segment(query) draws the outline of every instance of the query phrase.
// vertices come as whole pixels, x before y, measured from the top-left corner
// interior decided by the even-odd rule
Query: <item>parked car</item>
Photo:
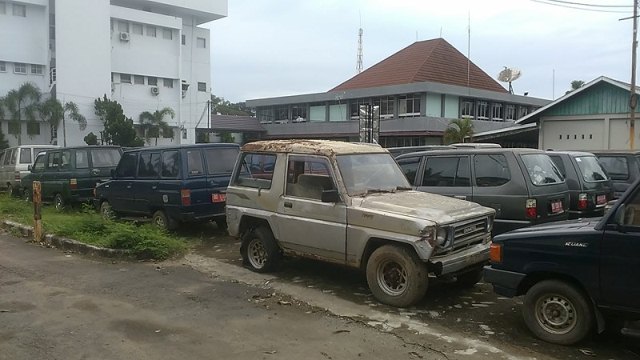
[[[29,173],[28,167],[33,164],[35,158],[39,153],[58,147],[54,145],[20,145],[22,146],[13,147],[2,150],[0,154],[0,189],[4,190],[11,195],[17,195],[22,194],[21,185],[21,179]]]
[[[84,146],[78,147],[57,148],[38,155],[28,175],[23,178],[21,182],[24,197],[31,198],[33,181],[39,181],[41,185],[41,194],[43,201],[52,200],[56,209],[61,210],[70,203],[90,202],[93,198],[94,189],[97,184],[109,179],[111,172],[115,167],[120,159],[122,151],[120,147],[114,146]]]
[[[389,152],[394,158],[402,154],[422,151],[434,150],[455,149],[453,146],[446,145],[425,145],[421,146],[416,146],[396,147],[386,148]]]
[[[474,203],[411,190],[409,184],[391,155],[383,148],[370,144],[315,140],[281,140],[249,143],[242,147],[227,193],[227,220],[229,234],[241,239],[241,252],[244,263],[256,272],[266,272],[276,269],[283,255],[297,255],[362,269],[372,292],[379,301],[390,305],[402,307],[416,303],[424,296],[428,285],[428,272],[440,276],[456,276],[460,285],[473,286],[480,278],[482,265],[486,264],[494,211]]]
[[[606,205],[613,197],[613,189],[611,180],[603,169],[595,155],[585,152],[563,151],[546,151],[560,171],[568,185],[570,197],[569,214],[569,218],[590,217],[602,216]]]
[[[125,151],[115,171],[112,179],[96,187],[94,204],[105,217],[121,216],[149,217],[155,225],[167,229],[172,229],[184,222],[206,221],[214,220],[219,227],[226,228],[225,211],[226,191],[239,149],[238,144],[199,144],[140,148]]]
[[[503,147],[499,144],[495,143],[475,143],[469,142],[471,143],[454,143],[449,145],[453,147],[462,149],[465,148],[477,149],[492,148],[501,148]]]
[[[568,219],[569,197],[567,184],[552,160],[543,151],[534,149],[519,149],[495,148],[493,149],[462,149],[422,152],[402,155],[396,158],[408,180],[417,190],[450,196],[475,202],[496,209],[496,223],[494,227],[494,234],[543,222]]]
[[[640,151],[614,150],[600,150],[596,151],[592,151],[598,158],[602,166],[605,170],[612,180],[614,191],[614,198],[617,199],[623,194],[630,185],[640,178]]]
[[[624,320],[631,321],[640,320],[640,261],[640,183],[636,182],[603,218],[584,219],[546,224],[517,230],[494,237],[491,247],[491,265],[485,268],[484,282],[492,283],[495,293],[508,297],[524,295],[522,311],[525,322],[534,335],[545,341],[560,344],[572,344],[580,341],[595,330],[603,331],[606,322]]]

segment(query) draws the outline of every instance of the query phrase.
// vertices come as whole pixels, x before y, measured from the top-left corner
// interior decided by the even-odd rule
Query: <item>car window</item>
[[[270,189],[276,160],[276,155],[269,154],[244,153],[241,159],[238,163],[238,168],[231,184],[255,188]]]
[[[204,150],[205,157],[207,165],[208,174],[230,174],[233,170],[238,154],[239,150],[236,148],[211,148]]]
[[[4,164],[4,160],[6,152],[7,151],[4,151],[0,152],[0,165],[3,165]]]
[[[32,163],[32,159],[31,148],[21,148],[20,150],[19,159],[19,163],[22,164],[30,164]]]
[[[18,150],[17,148],[12,150],[10,159],[9,160],[9,164],[13,165],[16,164],[16,153]]]
[[[45,169],[46,161],[46,157],[45,155],[41,155],[36,157],[34,165],[32,169],[33,171],[38,172],[42,171]]]
[[[47,163],[46,165],[47,169],[52,170],[56,170],[60,167],[61,161],[61,153],[60,151],[57,151],[53,152],[49,152],[47,158]]]
[[[454,157],[431,157],[427,159],[425,170],[423,176],[422,186],[434,186],[451,187],[470,186],[470,174],[468,157],[464,156],[460,157],[456,156]]]
[[[564,163],[562,159],[559,155],[549,155],[549,156],[552,160],[560,172],[564,179],[565,177],[566,179],[566,169],[564,165]]]
[[[187,169],[189,176],[195,176],[204,174],[204,167],[203,163],[202,154],[200,150],[187,150]]]
[[[10,149],[5,151],[5,156],[3,164],[5,165],[9,165],[13,154],[14,149]]]
[[[590,182],[607,181],[608,177],[595,156],[582,156],[575,158],[583,178],[585,181]]]
[[[289,157],[287,172],[287,182],[285,191],[286,195],[316,200],[321,200],[323,191],[335,189],[335,187],[331,176],[329,163],[328,159],[322,157],[304,156],[294,156]]]
[[[397,161],[404,174],[411,185],[415,185],[415,181],[420,161],[420,157],[412,157],[410,158],[404,158]]]
[[[631,226],[640,228],[640,191],[636,191],[636,192],[624,205],[624,212],[622,217],[617,220],[620,225]]]
[[[121,155],[120,149],[113,148],[104,148],[100,149],[91,149],[92,163],[92,167],[115,167],[118,163],[120,159]]]
[[[88,156],[88,150],[76,150],[75,155],[75,165],[76,169],[85,169],[89,167]]]
[[[70,164],[71,159],[71,155],[70,151],[66,151],[66,150],[61,152],[60,169],[63,170],[67,170],[71,168],[71,162]]]
[[[180,157],[180,153],[177,151],[166,151],[162,153],[162,172],[161,174],[163,178],[172,178],[174,179],[179,177],[180,171],[181,162]]]
[[[35,156],[43,152],[46,152],[51,150],[54,148],[34,148],[33,151]]]
[[[509,167],[506,157],[502,154],[482,154],[474,156],[474,164],[475,180],[476,186],[483,187],[501,186],[509,182],[511,178]]]
[[[351,196],[358,196],[365,195],[372,192],[392,192],[410,187],[410,185],[396,161],[386,152],[384,153],[350,154],[339,155],[336,157],[338,167],[348,194]]]
[[[116,168],[115,174],[117,178],[132,178],[135,176],[136,164],[138,155],[137,151],[133,153],[127,153],[123,154],[121,159]]]
[[[627,158],[623,156],[608,156],[599,156],[598,158],[602,166],[607,173],[612,179],[617,180],[625,180],[629,178],[629,168]]]
[[[521,158],[527,170],[529,177],[534,185],[546,185],[560,183],[564,182],[564,178],[547,154],[522,154]]]
[[[142,152],[139,157],[138,166],[138,178],[155,178],[159,177],[160,173],[160,159],[161,161],[160,153]]]

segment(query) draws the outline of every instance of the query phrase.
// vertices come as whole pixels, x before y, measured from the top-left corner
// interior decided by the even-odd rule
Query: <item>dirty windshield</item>
[[[582,156],[575,159],[585,181],[590,182],[607,181],[608,177],[595,156]]]
[[[564,182],[564,178],[549,156],[545,154],[527,154],[521,156],[531,180],[534,185],[544,185],[560,183]]]
[[[386,192],[406,189],[410,189],[410,185],[397,164],[389,154],[385,153],[379,153],[377,154],[362,154],[342,155],[337,157],[338,166],[344,182],[348,195],[353,196],[362,195],[373,192]]]

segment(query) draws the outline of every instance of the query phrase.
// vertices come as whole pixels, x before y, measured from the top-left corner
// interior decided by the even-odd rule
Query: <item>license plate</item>
[[[563,212],[563,205],[561,201],[554,201],[552,202],[551,203],[551,210],[554,214]]]
[[[601,205],[606,203],[607,201],[606,195],[598,195],[596,199],[597,205]]]
[[[226,194],[216,193],[214,194],[212,194],[212,202],[214,203],[225,202],[226,200]]]

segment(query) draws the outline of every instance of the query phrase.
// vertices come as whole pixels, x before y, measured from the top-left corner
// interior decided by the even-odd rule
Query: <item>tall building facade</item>
[[[104,125],[94,114],[94,100],[104,96],[121,104],[126,115],[137,123],[140,113],[170,107],[177,116],[165,119],[174,129],[174,138],[160,139],[159,143],[195,143],[196,128],[207,126],[207,109],[211,86],[210,53],[210,31],[199,26],[226,16],[228,9],[227,0],[78,0],[24,0],[16,1],[0,0],[0,97],[28,82],[37,86],[45,96],[53,96],[62,102],[74,102],[87,120],[87,128],[81,131],[76,124],[67,121],[65,135],[61,127],[53,135],[46,123],[39,123],[39,134],[28,136],[25,121],[22,125],[22,143],[49,143],[56,140],[58,144],[79,145],[87,133],[92,132],[99,137]],[[8,133],[8,119],[10,115],[5,111],[5,118],[0,125],[11,145],[17,143],[17,139]]]

